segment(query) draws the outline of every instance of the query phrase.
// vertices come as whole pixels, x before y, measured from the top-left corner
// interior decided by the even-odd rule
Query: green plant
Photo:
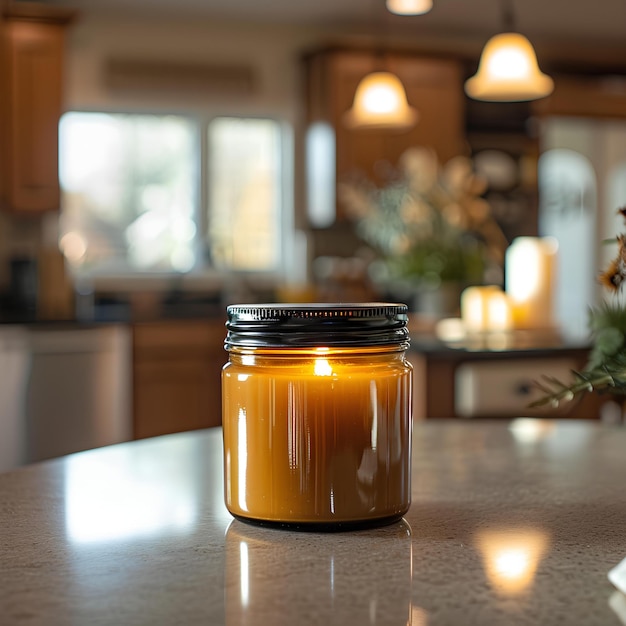
[[[384,263],[388,280],[405,281],[437,286],[444,282],[454,281],[466,285],[483,283],[486,267],[501,266],[507,241],[491,215],[490,207],[481,196],[485,188],[485,182],[474,174],[471,161],[463,157],[458,157],[448,162],[444,168],[440,168],[433,151],[418,148],[407,151],[401,158],[397,178],[384,187],[378,187],[369,181],[340,184],[339,197],[354,222],[357,234],[376,251]]]
[[[591,334],[592,344],[587,363],[582,371],[572,371],[572,381],[564,383],[552,377],[543,377],[542,381],[536,381],[537,387],[544,392],[543,396],[529,406],[534,407],[549,404],[556,407],[563,401],[569,401],[581,393],[597,391],[608,392],[618,395],[626,395],[626,307],[621,303],[616,301],[611,303],[606,302],[589,311],[589,327]],[[618,244],[617,255],[601,275],[599,280],[608,291],[615,295],[619,294],[626,279],[626,239],[622,234],[611,240]],[[626,219],[626,206],[618,210]]]

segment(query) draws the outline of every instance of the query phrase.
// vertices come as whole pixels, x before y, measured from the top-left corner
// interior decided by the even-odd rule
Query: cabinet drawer
[[[572,370],[576,369],[577,365],[575,360],[568,358],[559,359],[530,359],[503,361],[465,362],[458,366],[455,373],[455,413],[462,417],[503,417],[529,415],[539,415],[546,412],[549,408],[528,409],[528,404],[542,396],[542,392],[533,384],[544,376],[554,377],[565,382],[570,379]]]

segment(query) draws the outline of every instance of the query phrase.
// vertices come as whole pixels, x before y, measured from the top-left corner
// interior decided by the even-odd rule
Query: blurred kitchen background
[[[381,0],[295,2],[287,0],[53,0],[46,2],[3,1],[1,28],[0,169],[0,469],[110,443],[220,424],[220,370],[227,357],[222,348],[226,304],[238,302],[402,300],[410,304],[416,386],[415,418],[529,416],[530,380],[541,371],[563,376],[584,363],[588,348],[587,310],[604,298],[596,276],[615,251],[601,242],[619,233],[624,223],[615,211],[626,204],[626,2],[622,0],[472,0],[433,0],[432,9],[421,15],[394,15]],[[522,102],[490,102],[468,97],[463,85],[476,73],[483,46],[492,35],[516,29],[531,40],[541,69],[555,82],[550,95]],[[398,76],[418,120],[399,128],[353,128],[348,115],[360,80],[378,70]],[[556,416],[616,419],[615,409],[590,397]],[[540,292],[529,295],[528,276]]]

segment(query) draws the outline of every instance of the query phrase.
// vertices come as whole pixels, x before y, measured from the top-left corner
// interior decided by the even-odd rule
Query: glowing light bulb
[[[505,47],[496,52],[489,60],[488,65],[488,71],[492,74],[494,78],[514,80],[522,79],[528,76],[530,72],[530,65],[526,56],[518,49],[511,47]]]
[[[374,85],[369,91],[364,94],[364,105],[371,113],[389,113],[399,106],[400,100],[396,93],[386,84]]]

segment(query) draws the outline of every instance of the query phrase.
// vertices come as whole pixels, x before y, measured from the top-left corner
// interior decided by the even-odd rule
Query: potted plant
[[[378,261],[372,265],[373,280],[400,297],[416,296],[414,309],[433,314],[451,314],[458,310],[460,291],[470,285],[502,281],[502,266],[507,240],[492,216],[489,205],[481,196],[485,189],[485,182],[474,174],[471,160],[458,156],[441,168],[433,151],[422,148],[413,148],[404,153],[394,177],[386,186],[378,187],[369,181],[343,183],[339,188],[339,197],[355,225],[357,234],[378,253]]]
[[[532,403],[532,407],[550,404],[556,408],[561,402],[573,400],[579,394],[596,391],[609,393],[620,396],[626,396],[626,306],[617,298],[622,290],[626,281],[626,235],[620,234],[608,241],[617,244],[617,253],[606,269],[599,276],[600,283],[614,297],[614,301],[606,301],[589,311],[589,329],[591,334],[592,344],[587,363],[582,371],[572,371],[572,379],[565,383],[552,377],[545,376],[535,384],[545,393],[542,397]],[[617,210],[626,219],[626,206]]]

